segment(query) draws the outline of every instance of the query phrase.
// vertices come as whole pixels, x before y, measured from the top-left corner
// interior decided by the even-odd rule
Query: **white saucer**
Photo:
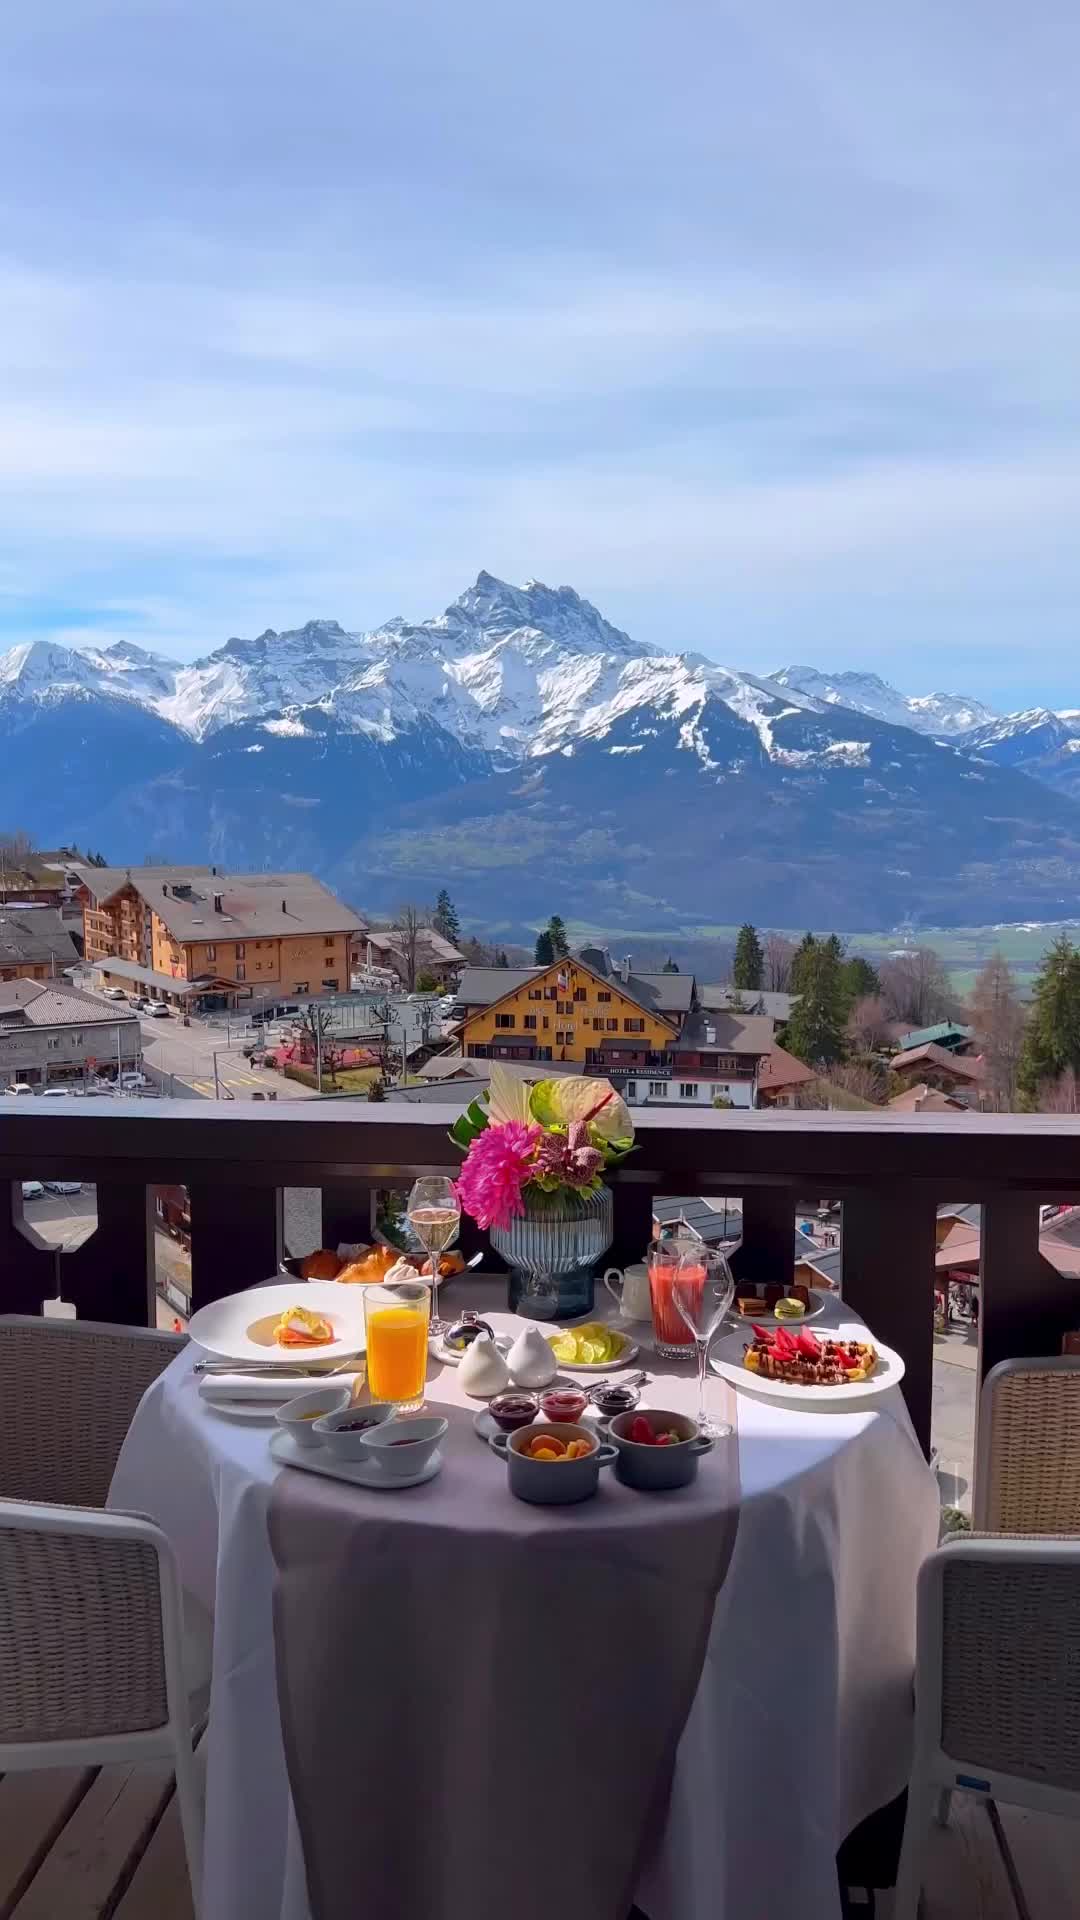
[[[441,1450],[437,1449],[429,1458],[421,1470],[410,1476],[392,1476],[377,1466],[362,1460],[350,1461],[335,1456],[323,1447],[307,1448],[297,1444],[292,1435],[280,1429],[270,1440],[270,1453],[277,1463],[366,1488],[392,1492],[425,1483],[437,1475],[443,1463]]]

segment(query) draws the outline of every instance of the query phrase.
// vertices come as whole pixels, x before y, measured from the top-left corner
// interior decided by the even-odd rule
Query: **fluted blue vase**
[[[527,1214],[512,1221],[508,1228],[491,1228],[490,1242],[509,1267],[508,1308],[534,1320],[565,1320],[592,1313],[594,1301],[594,1268],[611,1245],[613,1234],[612,1193],[606,1185],[583,1195],[565,1189],[553,1194],[525,1195]]]

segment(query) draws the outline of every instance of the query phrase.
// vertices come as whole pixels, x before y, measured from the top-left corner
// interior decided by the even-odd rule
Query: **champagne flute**
[[[677,1312],[692,1334],[697,1353],[699,1392],[698,1424],[702,1433],[711,1438],[722,1438],[732,1431],[730,1424],[712,1420],[707,1413],[705,1394],[709,1345],[731,1302],[734,1291],[734,1280],[726,1257],[717,1249],[703,1246],[684,1250],[672,1278],[672,1298]]]
[[[432,1258],[432,1293],[430,1334],[438,1336],[447,1332],[449,1324],[439,1314],[439,1288],[441,1256],[457,1239],[460,1223],[460,1206],[454,1182],[446,1177],[423,1177],[414,1183],[408,1198],[407,1216],[411,1229]]]

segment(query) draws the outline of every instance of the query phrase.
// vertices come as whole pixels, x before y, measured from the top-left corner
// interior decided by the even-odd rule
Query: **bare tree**
[[[947,1017],[954,1000],[947,973],[939,954],[930,947],[918,947],[904,953],[893,955],[883,961],[878,969],[883,995],[892,1018],[918,1028],[938,1022]]]
[[[319,1075],[320,1089],[322,1076],[327,1075],[332,1081],[336,1081],[337,1072],[343,1057],[343,1049],[333,1037],[332,1021],[329,1008],[321,1008],[313,1003],[304,1008],[298,1030],[298,1042],[303,1063],[314,1065]]]
[[[9,879],[25,872],[28,861],[34,851],[33,842],[28,834],[21,830],[0,832],[0,889],[6,889]]]
[[[430,920],[419,907],[412,903],[401,905],[392,926],[398,937],[397,956],[399,968],[407,993],[415,991],[417,974],[419,970],[423,934]]]
[[[1002,952],[996,951],[985,964],[976,981],[972,1001],[972,1022],[978,1049],[983,1057],[985,1090],[989,1105],[996,1111],[1012,1111],[1016,1105],[1017,1082],[1025,1029],[1025,1016],[1012,971]]]
[[[855,1051],[863,1053],[871,1052],[888,1044],[891,1038],[889,1008],[882,996],[868,995],[856,1001],[848,1016],[846,1032],[849,1043]]]
[[[1064,1070],[1056,1080],[1044,1080],[1039,1084],[1036,1105],[1039,1112],[1050,1114],[1074,1115],[1080,1112],[1080,1081],[1075,1070],[1071,1067]]]
[[[795,951],[794,943],[778,932],[770,931],[764,936],[763,953],[764,964],[763,983],[766,991],[785,992],[790,990],[791,966]]]
[[[391,1001],[384,999],[372,1003],[368,1013],[375,1030],[375,1037],[371,1045],[379,1066],[381,1084],[389,1084],[394,1076],[395,1057],[390,1040],[390,1032],[396,1015]]]

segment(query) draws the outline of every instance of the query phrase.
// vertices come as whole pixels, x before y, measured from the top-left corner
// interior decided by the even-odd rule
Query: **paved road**
[[[276,1091],[279,1100],[317,1097],[313,1091],[276,1073],[252,1068],[243,1056],[241,1034],[193,1020],[186,1028],[178,1017],[156,1018],[139,1014],[145,1065],[165,1094],[178,1097],[250,1099],[255,1092]],[[103,1003],[119,1007],[121,1002]]]

